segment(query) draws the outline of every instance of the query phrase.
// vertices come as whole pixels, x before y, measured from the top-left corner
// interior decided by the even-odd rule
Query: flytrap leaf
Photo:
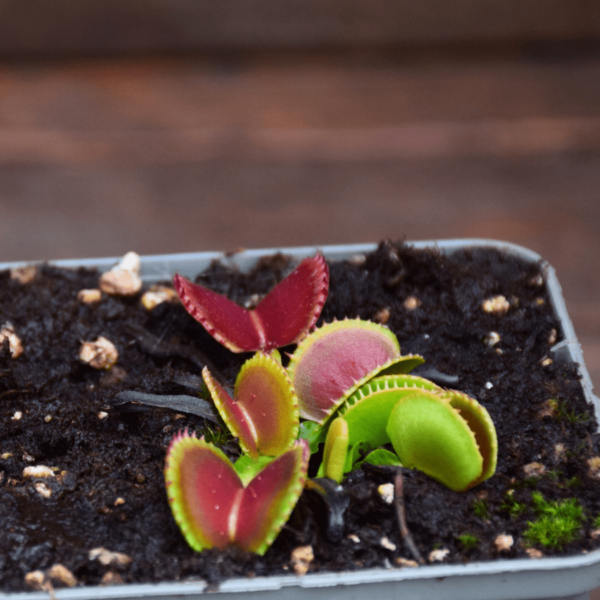
[[[297,397],[285,370],[274,358],[262,353],[257,353],[242,366],[235,383],[233,400],[205,367],[202,373],[204,380],[213,398],[216,407],[232,434],[237,437],[243,450],[254,459],[259,455],[277,456],[290,447],[298,435],[299,421]]]
[[[233,352],[241,352],[262,350],[267,351],[297,342],[303,338],[314,325],[320,314],[328,293],[329,277],[328,267],[322,255],[318,254],[314,257],[304,259],[295,270],[271,290],[255,309],[249,310],[242,307],[222,295],[189,281],[178,274],[174,275],[174,286],[186,310],[205,327],[208,332],[223,345]]]
[[[376,375],[389,369],[396,373],[407,373],[424,362],[423,358],[415,355],[400,356],[400,348],[397,338],[389,329],[369,321],[354,319],[334,322],[326,324],[306,337],[298,346],[291,359],[287,369],[299,399],[300,416],[306,419],[322,423],[358,388]]]
[[[324,476],[337,482],[340,483],[343,477],[348,449],[348,426],[345,420],[341,418],[336,418],[332,422],[328,430],[324,450],[323,458]]]
[[[455,491],[462,491],[472,487],[492,475],[495,468],[497,444],[495,430],[486,410],[473,399],[458,393],[443,395],[421,390],[399,400],[391,412],[387,428],[387,433],[400,460],[405,467],[418,469]],[[477,436],[471,426],[473,422],[483,446],[488,446],[489,452],[485,461],[479,446]],[[463,413],[468,413],[468,418],[463,417]]]
[[[339,414],[348,423],[349,437],[349,444],[353,446],[359,442],[364,442],[373,449],[391,442],[386,429],[390,414],[397,402],[402,398],[414,394],[417,390],[442,391],[438,386],[426,379],[417,376],[404,375],[376,377],[362,386],[351,395],[340,409]]]
[[[218,448],[186,433],[178,433],[172,441],[166,458],[165,477],[169,503],[175,519],[189,545],[196,551],[214,547],[222,549],[232,545],[261,555],[265,553],[289,517],[302,491],[306,478],[309,455],[307,444],[301,441],[265,466],[245,485],[230,461]]]

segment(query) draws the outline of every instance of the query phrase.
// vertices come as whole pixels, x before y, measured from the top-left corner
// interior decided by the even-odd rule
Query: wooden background
[[[131,249],[145,253],[377,241],[385,237],[408,240],[459,237],[486,237],[516,242],[538,252],[555,266],[593,379],[600,386],[600,13],[597,0],[419,1],[393,0],[223,0],[217,3],[197,0],[60,0],[0,1],[0,261],[120,255]]]

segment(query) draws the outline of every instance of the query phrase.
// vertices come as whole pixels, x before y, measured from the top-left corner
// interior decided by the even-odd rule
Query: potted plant
[[[378,490],[383,485],[380,496],[370,497],[369,503],[375,500],[381,503],[377,509],[382,523],[395,529],[379,539],[360,540],[360,532],[346,531],[350,520],[345,524],[343,539],[336,542],[341,547],[356,545],[356,550],[353,550],[354,562],[359,562],[356,557],[363,556],[363,560],[369,565],[369,553],[377,543],[381,548],[377,550],[378,558],[372,563],[376,568],[359,569],[359,565],[354,564],[351,572],[347,568],[341,572],[311,572],[318,567],[318,559],[312,563],[307,555],[296,558],[299,563],[305,562],[309,572],[301,579],[296,574],[285,575],[285,567],[293,571],[293,559],[289,558],[285,564],[280,565],[280,573],[274,576],[239,579],[234,576],[244,574],[244,568],[233,572],[233,577],[226,575],[225,581],[219,581],[219,593],[226,595],[242,589],[263,593],[280,593],[281,588],[287,588],[287,593],[300,597],[333,597],[333,595],[347,593],[342,586],[353,585],[357,593],[372,593],[377,588],[379,593],[398,593],[399,590],[410,595],[426,594],[429,597],[481,598],[481,585],[485,585],[488,595],[495,598],[574,596],[597,586],[597,551],[572,556],[547,556],[539,559],[525,558],[525,546],[520,546],[518,542],[527,541],[524,536],[511,544],[505,539],[506,549],[499,546],[503,542],[499,539],[503,535],[508,539],[510,532],[493,529],[511,522],[511,511],[515,513],[522,509],[531,522],[543,522],[544,515],[560,512],[571,489],[578,486],[576,478],[589,477],[589,474],[559,472],[559,469],[549,467],[564,464],[565,471],[574,468],[573,465],[583,465],[583,458],[561,464],[561,459],[549,453],[537,461],[529,460],[531,454],[525,449],[511,446],[511,441],[506,439],[506,431],[501,423],[495,422],[500,438],[500,460],[506,462],[503,451],[523,454],[521,467],[529,467],[532,476],[524,476],[513,472],[518,456],[511,457],[509,467],[504,463],[498,475],[487,479],[494,472],[491,459],[488,458],[488,470],[482,479],[482,469],[475,476],[466,475],[466,483],[454,483],[452,479],[443,483],[454,489],[463,489],[473,484],[471,491],[462,494],[460,502],[455,500],[461,492],[449,490],[427,476],[416,471],[407,473],[404,495],[408,506],[408,524],[420,541],[416,544],[422,547],[421,553],[428,564],[414,568],[408,566],[413,559],[408,549],[403,547],[403,538],[399,536],[398,525],[389,525],[395,522],[395,508],[393,503],[386,507],[385,490],[390,488],[385,485],[396,481],[386,469],[395,468],[394,466],[380,466],[387,461],[379,459],[371,460],[376,464],[369,472],[367,468],[351,471],[352,467],[363,460],[373,448],[360,447],[360,442],[366,441],[353,437],[353,427],[363,419],[358,410],[353,422],[351,415],[340,421],[350,422],[350,433],[348,434],[343,423],[312,432],[306,425],[300,436],[309,439],[318,447],[318,441],[331,432],[330,439],[326,440],[328,449],[323,467],[326,473],[335,479],[346,477],[343,485],[349,487],[361,484],[358,479],[370,479],[371,491]],[[548,265],[541,263],[538,257],[525,249],[486,241],[473,241],[441,242],[435,245],[435,248],[451,258],[453,252],[465,256],[468,263],[479,248],[489,248],[502,252],[505,258],[491,264],[490,269],[496,271],[485,275],[490,280],[481,282],[481,290],[473,290],[473,280],[470,283],[471,289],[443,290],[439,281],[425,278],[423,289],[414,286],[416,277],[410,274],[410,254],[402,255],[403,249],[393,245],[383,245],[377,250],[380,259],[385,255],[384,265],[376,277],[386,286],[387,297],[400,296],[399,301],[404,306],[403,319],[416,321],[416,313],[421,311],[421,306],[426,297],[438,297],[448,302],[448,294],[454,294],[464,313],[481,311],[486,329],[471,334],[471,347],[464,350],[468,356],[470,351],[497,357],[503,364],[512,361],[518,364],[517,373],[526,368],[518,353],[531,349],[511,347],[511,334],[509,330],[504,334],[502,319],[508,314],[507,320],[519,321],[523,329],[524,323],[537,304],[541,312],[549,302],[561,324],[555,329],[548,320],[541,325],[533,336],[538,341],[545,335],[547,354],[540,357],[536,354],[536,366],[528,367],[543,372],[543,370],[568,371],[570,363],[579,362],[582,378],[583,395],[588,402],[596,401],[591,392],[591,387],[570,322],[567,316],[554,273]],[[440,517],[424,514],[423,520],[416,524],[413,512],[418,502],[424,505],[424,512],[427,512],[427,499],[422,495],[415,501],[415,495],[420,493],[418,489],[444,489],[437,498],[444,499],[447,503],[457,502],[462,518],[465,518],[465,498],[470,498],[467,511],[480,511],[479,515],[467,517],[472,520],[479,519],[483,525],[487,520],[493,534],[486,542],[477,538],[477,533],[466,530],[453,522],[455,540],[448,543],[449,539],[446,526],[440,538],[444,543],[434,548],[437,542],[433,542],[430,547],[424,548],[421,542],[423,532],[421,529],[433,518],[433,529],[440,524],[435,522]],[[436,368],[423,372],[424,376],[441,377],[442,388],[461,388],[461,392],[470,394],[471,399],[477,397],[482,406],[488,405],[494,422],[495,411],[493,401],[489,399],[495,395],[494,388],[502,388],[509,383],[494,379],[495,369],[485,374],[485,381],[481,381],[481,374],[472,374],[473,364],[455,367],[458,370],[450,373],[451,365],[461,365],[459,358],[444,358],[432,366]],[[127,587],[75,588],[67,592],[72,597],[88,597],[91,592],[94,597],[131,597],[137,595],[168,597],[175,594],[197,594],[206,588],[207,582],[181,581],[172,583],[128,585]],[[570,405],[566,405],[562,396],[564,389],[546,389],[533,392],[534,404],[524,405],[522,399],[516,398],[515,404],[526,406],[527,418],[538,419],[547,429],[564,428],[569,421],[577,421],[580,414]],[[96,375],[94,380],[87,367],[80,367],[80,378],[96,382],[98,391],[93,390],[93,393],[101,394],[106,403],[106,410],[100,411],[109,415],[101,419],[97,417],[101,427],[106,425],[115,426],[117,430],[120,425],[127,432],[127,428],[137,435],[135,428],[140,426],[136,413],[124,412],[116,414],[116,405],[109,402],[109,397],[118,395],[113,392],[127,390],[126,377],[121,382],[111,383],[111,380],[120,377],[118,370],[115,372],[112,368],[103,374]],[[289,552],[289,539],[299,548],[311,545],[301,543],[303,539],[310,539],[314,532],[298,530],[302,525],[301,510],[312,512],[313,516],[305,522],[316,524],[322,513],[335,514],[337,494],[332,490],[313,488],[313,498],[300,504],[298,511],[291,513],[291,509],[284,517],[292,514],[292,520],[286,525],[282,535],[288,535],[287,548]],[[194,277],[209,265],[210,261],[218,255],[176,255],[171,257],[149,257],[142,260],[142,276],[147,282],[162,280],[176,271],[187,277]],[[374,246],[323,248],[324,255],[330,261],[350,259],[353,269],[350,278],[350,288],[359,289],[368,282],[369,266],[365,261],[374,260],[364,255],[377,249]],[[151,341],[136,329],[130,329],[130,336],[138,346],[155,344],[154,354],[156,362],[161,364],[168,375],[164,375],[158,387],[172,388],[173,366],[168,364],[169,360],[198,360],[198,356],[181,359],[181,347],[178,357],[169,359],[169,351],[177,355],[173,347],[160,346],[155,338]],[[393,421],[396,429],[407,422],[416,432],[414,435],[404,432],[402,439],[415,438],[418,441],[421,437],[421,421],[417,416],[424,412],[419,402],[433,401],[430,391],[421,389],[420,400],[405,414],[394,414],[391,407],[381,418],[387,424]],[[213,393],[213,397],[222,397],[224,404],[230,401],[231,406],[243,404],[243,401],[235,393],[228,393],[226,382],[232,382],[244,361],[241,357],[224,375],[224,385],[220,385],[217,374],[223,369],[218,368],[205,371],[204,382]],[[528,272],[528,298],[513,297],[507,292],[503,303],[499,297],[503,294],[489,294],[489,291],[498,287],[497,281],[505,281],[514,261],[528,266],[519,272],[521,277]],[[421,324],[414,323],[407,344],[416,354],[422,354],[428,363],[434,351],[427,351],[437,343],[434,323],[425,318]],[[248,561],[246,553],[228,548],[221,554],[218,550],[205,550],[193,558],[185,557],[183,571],[184,577],[192,575],[202,560],[214,565],[219,564],[219,557],[225,554],[234,560]],[[288,493],[285,494],[285,505],[291,494],[296,500],[300,494],[301,484],[307,475],[307,441],[295,446],[288,444],[293,449],[286,452],[295,453],[295,474]],[[467,418],[467,427],[462,422],[460,431],[472,440],[467,430],[480,429],[478,422],[489,424],[485,416],[488,413],[483,409],[484,413],[471,403],[463,400],[463,405],[453,407],[463,414],[475,415],[475,420]],[[370,314],[361,317],[374,318],[381,323],[386,321],[391,327],[399,315],[386,315],[386,310],[390,310],[385,306],[372,306],[360,298],[358,304],[362,312],[368,310]],[[339,299],[334,296],[343,289],[343,275],[338,278],[332,288],[334,300],[325,305],[325,321],[333,321],[334,318],[353,317],[360,315],[337,314]],[[237,265],[243,271],[267,252],[256,251],[244,252],[225,259]],[[185,446],[193,438],[177,435],[176,423],[168,420],[174,417],[164,416],[165,428],[170,428],[162,435],[162,446],[166,445],[174,436]],[[404,464],[422,469],[422,465],[411,462],[411,455],[421,455],[418,449],[401,447],[401,440],[393,445]],[[69,482],[68,471],[59,483],[51,482],[46,485],[54,494],[69,494],[68,487],[77,487],[77,482]],[[315,349],[315,336],[303,347],[303,351],[292,360],[298,366],[295,371],[300,371],[311,362],[305,359],[310,354],[310,348]],[[459,458],[471,452],[473,459],[466,462],[485,461],[485,456],[477,458],[477,449],[481,447],[481,437],[475,446],[467,444],[455,451]],[[477,561],[478,545],[496,545],[492,553],[494,561]],[[452,332],[452,322],[443,326],[446,343],[458,346],[465,342]],[[580,519],[587,519],[586,525],[582,521],[573,530],[580,535],[579,529],[584,527],[587,535],[591,531],[592,523],[598,514],[580,514]],[[115,505],[118,495],[111,506],[102,499],[100,511],[107,508],[109,517],[119,512],[118,506],[125,506],[130,499],[123,497],[124,503]],[[298,259],[314,256],[314,249],[290,249],[289,253]],[[544,547],[544,554],[553,554],[554,550],[549,546],[543,547],[534,533],[531,534],[531,549],[541,551],[538,548]],[[218,269],[213,268],[211,287],[219,288],[220,280],[224,282],[227,279]],[[115,260],[89,261],[86,266],[97,266],[105,269],[113,265]],[[366,380],[352,390],[343,390],[344,402],[361,389],[364,391]],[[147,483],[141,479],[145,477],[142,469],[133,465],[129,468],[132,472],[137,469],[141,472],[132,474],[140,481],[136,485],[143,487]],[[119,313],[115,307],[119,303],[115,299],[114,306],[104,306],[110,320],[114,323],[117,320],[113,313]],[[288,345],[288,343],[296,340],[296,335],[288,339],[285,336],[272,345],[275,347]],[[461,561],[472,557],[467,564],[445,564],[449,553],[455,562],[458,555]],[[248,571],[263,569],[263,563],[257,560],[251,562]],[[452,440],[447,447],[448,454],[454,452],[456,434],[451,435]],[[268,552],[260,544],[247,548],[261,553]],[[426,471],[436,479],[444,481],[445,474]],[[438,261],[436,268],[444,269],[444,256],[432,259]],[[594,456],[594,449],[586,446],[586,461]],[[97,559],[89,559],[88,570],[96,569]],[[295,438],[296,422],[286,425]],[[577,573],[577,580],[565,578],[565,568],[570,574]],[[498,516],[503,511],[508,515],[507,521],[501,523]],[[172,318],[171,308],[157,311],[164,311],[163,317]],[[102,449],[87,447],[85,451],[101,454]],[[104,571],[119,574],[119,568],[112,566]],[[301,329],[310,329],[314,323],[312,312],[307,326]],[[230,453],[232,443],[225,438],[225,450]],[[349,328],[347,324],[338,326],[345,336]],[[68,267],[80,266],[81,263],[66,262],[63,265]],[[552,498],[550,492],[560,490],[560,498]],[[88,311],[89,304],[78,307],[78,312]],[[508,413],[518,415],[517,406],[510,408]],[[14,463],[8,463],[7,472],[15,471]],[[222,364],[221,357],[207,357],[215,362]],[[14,483],[11,483],[16,488],[20,487],[20,482],[12,476]],[[123,578],[127,579],[129,572],[125,569],[120,572]],[[489,446],[492,447],[494,436],[488,433]],[[418,244],[418,248],[431,248],[432,244]],[[185,316],[179,307],[177,319],[183,319]],[[234,429],[243,446],[243,434]],[[249,366],[244,372],[247,382],[251,369]],[[361,402],[373,402],[379,405],[381,402],[367,398]],[[39,561],[48,571],[53,565]],[[480,389],[470,389],[479,381],[482,385]],[[234,410],[224,413],[234,420]],[[343,357],[342,364],[357,357]],[[368,527],[364,536],[372,535],[373,532]],[[383,390],[371,389],[372,394],[376,395]],[[146,534],[147,542],[151,546],[151,535]],[[325,420],[330,425],[335,414]],[[532,587],[524,591],[524,581]],[[142,532],[135,532],[136,539],[142,537]],[[80,552],[90,552],[92,548],[80,549]],[[366,440],[372,446],[378,445],[372,440]],[[431,329],[423,330],[424,321]],[[134,367],[130,367],[127,376],[130,377]],[[557,545],[565,545],[567,542],[559,540]],[[489,300],[491,303],[485,307],[481,304]],[[252,323],[258,320],[254,316],[249,319]],[[478,485],[484,478],[489,483]],[[15,269],[17,265],[1,265]],[[356,453],[348,450],[348,446],[356,449]],[[276,529],[284,526],[283,523],[277,523]],[[460,282],[453,282],[454,285],[461,288]],[[450,510],[448,507],[442,507],[442,512]],[[134,300],[126,300],[125,303],[133,304]],[[531,465],[537,462],[539,466],[535,472],[536,467]],[[317,331],[326,332],[329,330],[320,328]],[[331,588],[332,585],[340,584],[341,587]],[[267,367],[275,372],[277,367]],[[15,460],[13,455],[5,460]],[[325,531],[331,523],[325,523]],[[394,443],[393,435],[387,434]],[[393,454],[389,445],[387,447],[390,454]],[[494,329],[490,326],[492,323],[497,325]],[[162,352],[167,358],[158,356]],[[548,464],[544,473],[544,462]],[[404,348],[405,340],[400,337]],[[224,349],[215,352],[229,352]],[[403,403],[406,410],[409,403]],[[23,416],[16,420],[23,422]],[[553,452],[559,452],[554,445]],[[50,450],[56,453],[56,446]],[[549,414],[540,415],[544,410]],[[588,545],[594,543],[586,539]],[[75,571],[74,576],[82,576]],[[271,349],[266,347],[252,349]],[[241,387],[244,387],[244,380],[242,379]],[[211,448],[212,457],[216,455]],[[32,461],[39,464],[40,459]],[[397,375],[388,375],[388,377],[397,377]],[[39,498],[34,498],[35,502],[39,502]],[[320,358],[315,363],[323,362]],[[482,416],[477,422],[477,415]],[[125,518],[124,527],[128,526]],[[448,385],[452,382],[459,385]],[[137,507],[138,510],[143,510],[143,507]],[[138,400],[144,401],[139,395]],[[502,341],[496,339],[498,335]],[[279,454],[279,451],[270,454]]]

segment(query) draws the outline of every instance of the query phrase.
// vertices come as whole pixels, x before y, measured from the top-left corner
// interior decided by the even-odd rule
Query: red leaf
[[[230,545],[235,545],[245,550],[263,554],[273,541],[290,514],[304,486],[308,464],[309,453],[307,443],[302,441],[268,464],[245,486],[229,460],[219,449],[186,433],[175,436],[168,451],[165,472],[169,502],[175,519],[191,547],[198,551],[207,548],[216,547],[222,549]]]
[[[296,342],[303,338],[314,325],[321,311],[327,296],[329,277],[328,268],[323,257],[319,255],[305,259],[292,273],[271,290],[255,309],[247,310],[221,295],[189,281],[177,274],[174,277],[174,286],[186,310],[205,327],[212,336],[233,352],[239,352],[263,350],[267,351]]]

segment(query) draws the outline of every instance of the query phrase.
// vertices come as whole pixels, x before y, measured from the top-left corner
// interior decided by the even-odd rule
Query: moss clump
[[[476,547],[479,543],[479,540],[477,536],[467,533],[460,535],[455,537],[461,544],[465,550],[469,550]]]
[[[216,425],[212,428],[208,423],[202,428],[197,429],[198,435],[203,438],[206,442],[220,447],[232,441],[233,437],[227,428]]]
[[[548,548],[562,550],[564,545],[580,537],[580,529],[584,520],[583,509],[577,499],[572,498],[560,501],[549,502],[538,492],[533,492],[532,497],[534,510],[538,516],[538,520],[528,522],[528,527],[524,534],[525,544],[530,545],[539,544]]]
[[[472,505],[472,509],[475,515],[476,516],[482,519],[489,519],[488,504],[487,500],[483,499],[476,499]]]
[[[566,402],[561,400],[559,400],[556,405],[556,416],[557,420],[561,421],[565,421],[572,425],[579,423],[587,423],[590,419],[590,415],[587,413],[578,413],[574,410],[570,410]]]

